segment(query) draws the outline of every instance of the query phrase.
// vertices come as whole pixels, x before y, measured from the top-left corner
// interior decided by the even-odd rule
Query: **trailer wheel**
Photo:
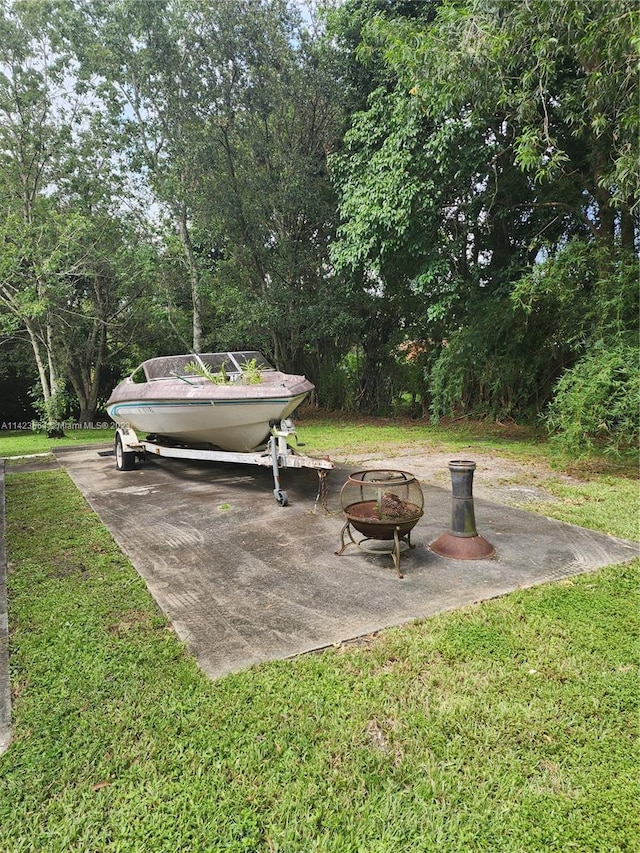
[[[132,471],[135,467],[135,452],[124,450],[122,439],[120,434],[116,432],[115,443],[115,454],[117,471]]]
[[[284,507],[288,506],[288,497],[286,491],[280,490],[276,490],[275,496],[277,502],[279,506]]]

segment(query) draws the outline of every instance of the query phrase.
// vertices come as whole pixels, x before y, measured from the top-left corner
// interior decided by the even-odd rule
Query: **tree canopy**
[[[635,436],[632,391],[638,385],[637,354],[639,195],[638,9],[632,0],[423,0],[348,0],[311,6],[278,0],[0,0],[0,332],[1,374],[30,384],[49,420],[72,412],[83,421],[96,417],[114,381],[143,357],[179,351],[259,347],[282,368],[306,372],[317,386],[317,405],[383,414],[407,407],[426,418],[460,415],[547,419],[575,448],[602,437],[616,448]],[[577,419],[576,406],[593,415]]]

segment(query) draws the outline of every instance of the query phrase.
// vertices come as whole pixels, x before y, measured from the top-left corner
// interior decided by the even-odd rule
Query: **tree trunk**
[[[51,390],[48,376],[44,360],[42,355],[40,342],[36,332],[29,321],[25,321],[25,326],[27,330],[33,351],[44,400],[46,404],[51,396]]]
[[[368,320],[362,339],[363,360],[359,375],[356,404],[359,412],[374,415],[388,414],[391,409],[393,388],[391,378],[392,369],[390,361],[390,336],[393,326],[390,306],[389,313],[385,315],[374,309]]]
[[[630,212],[629,208],[623,207],[621,210],[621,224],[620,228],[621,234],[621,247],[630,251],[635,251],[635,232],[636,230],[633,216]]]
[[[194,253],[188,226],[186,205],[182,204],[176,209],[175,207],[180,236],[188,267],[191,288],[192,310],[192,341],[193,351],[198,354],[201,350],[202,338],[202,300],[200,294],[200,280],[197,262]]]
[[[69,366],[68,371],[69,379],[73,388],[79,404],[79,415],[78,419],[79,423],[83,425],[93,423],[96,416],[97,402],[99,391],[100,368],[97,366],[90,372],[78,367]]]
[[[95,420],[102,370],[107,358],[107,328],[105,320],[101,318],[96,318],[87,349],[83,356],[67,349],[67,372],[79,404],[79,423],[84,424],[90,424]],[[99,282],[95,289],[99,298]]]

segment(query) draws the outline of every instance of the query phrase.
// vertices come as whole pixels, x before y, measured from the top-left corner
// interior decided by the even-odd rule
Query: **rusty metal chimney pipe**
[[[448,466],[451,473],[452,489],[452,502],[451,525],[450,533],[454,536],[463,537],[477,537],[472,489],[473,489],[473,477],[476,466],[475,462],[462,460],[450,461]]]
[[[477,533],[473,497],[473,477],[477,463],[467,460],[453,460],[448,465],[451,474],[452,490],[451,529],[429,544],[430,549],[441,556],[457,559],[485,559],[494,555],[496,551],[489,542]]]

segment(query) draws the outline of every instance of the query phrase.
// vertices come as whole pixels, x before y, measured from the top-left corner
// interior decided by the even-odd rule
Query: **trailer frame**
[[[287,468],[311,468],[317,470],[319,477],[324,477],[328,471],[334,469],[334,464],[328,459],[310,457],[299,453],[288,443],[291,437],[295,438],[297,447],[305,446],[297,442],[296,429],[290,419],[270,422],[270,436],[265,447],[248,452],[236,452],[213,448],[191,447],[185,444],[174,444],[164,443],[161,437],[149,435],[142,440],[131,427],[117,426],[114,443],[116,466],[119,471],[130,471],[134,469],[138,460],[144,460],[146,453],[166,458],[185,459],[199,461],[230,462],[238,464],[250,464],[265,467],[271,467],[274,480],[273,494],[279,506],[288,506],[288,497],[280,482],[280,470]]]

